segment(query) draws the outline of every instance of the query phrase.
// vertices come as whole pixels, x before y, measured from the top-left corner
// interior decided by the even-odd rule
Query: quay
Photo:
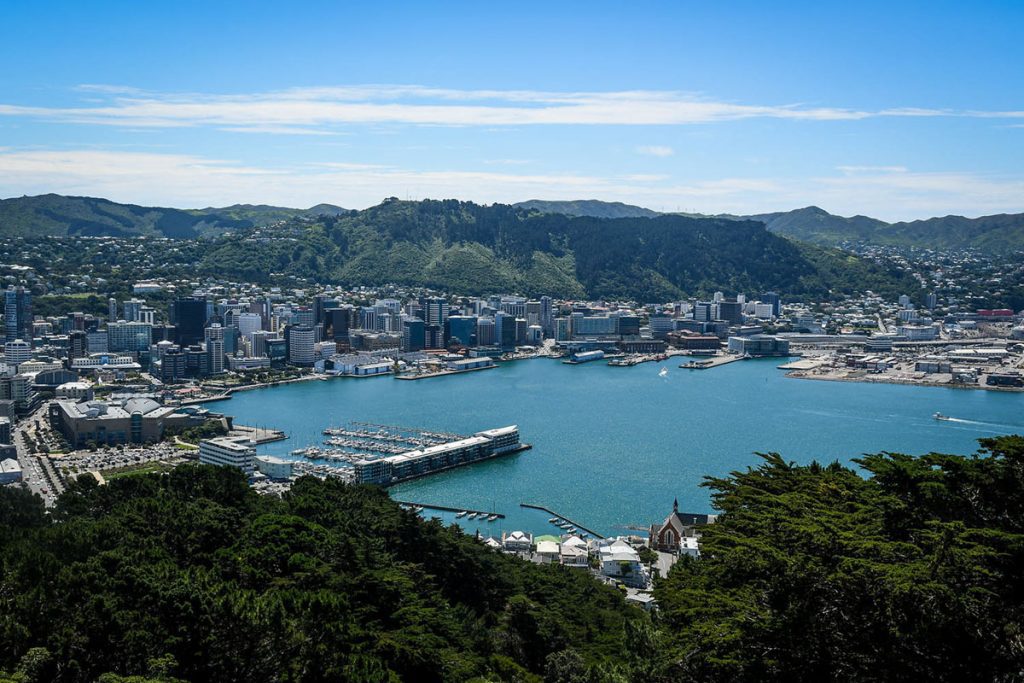
[[[460,508],[444,506],[434,504],[420,503],[416,503],[407,501],[395,500],[395,502],[401,505],[441,511],[458,513],[462,512],[474,514],[478,517],[482,516],[495,516],[499,519],[504,519],[505,515],[497,512],[476,510],[469,508]]]
[[[735,355],[720,355],[722,356],[703,357],[680,364],[679,368],[685,369],[700,370],[709,369],[721,366],[738,361],[743,360],[745,356]]]
[[[484,366],[464,369],[447,369],[434,372],[401,374],[395,375],[395,378],[401,380],[418,380],[427,378],[463,374],[483,370],[490,370],[499,366],[493,364]]]
[[[565,516],[558,513],[545,506],[521,502],[520,507],[539,510],[543,511],[557,518],[574,526],[578,529],[591,535],[598,539],[604,539],[605,536],[594,531]]]
[[[234,424],[228,436],[237,437],[249,437],[257,445],[279,441],[287,439],[287,435],[281,430],[254,427],[236,424]]]

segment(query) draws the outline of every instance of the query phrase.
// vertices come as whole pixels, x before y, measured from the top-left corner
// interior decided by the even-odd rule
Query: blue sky
[[[629,202],[664,210],[752,213],[816,204],[844,216],[859,213],[895,220],[953,213],[968,215],[1024,211],[1024,9],[1023,2],[784,3],[388,3],[303,2],[290,9],[272,2],[80,3],[7,1],[0,36],[0,197],[54,192],[103,196],[119,201],[189,207],[245,202],[305,206],[324,201],[359,209],[387,197],[453,197],[481,202],[589,198]]]

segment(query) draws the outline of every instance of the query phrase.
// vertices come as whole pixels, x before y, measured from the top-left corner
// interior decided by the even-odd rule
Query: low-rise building
[[[4,485],[16,483],[22,481],[22,469],[17,459],[13,458],[0,460],[0,485]]]
[[[92,401],[58,400],[49,405],[49,418],[51,427],[62,434],[74,448],[82,448],[91,443],[98,445],[117,445],[131,443],[150,443],[162,440],[167,429],[182,429],[203,424],[207,418],[202,414],[192,414],[178,411],[177,407],[165,406],[148,397],[131,397],[114,401]]]

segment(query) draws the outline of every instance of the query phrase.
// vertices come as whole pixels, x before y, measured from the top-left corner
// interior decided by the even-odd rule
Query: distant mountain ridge
[[[309,209],[298,209],[261,205],[240,204],[227,207],[189,210],[122,204],[99,198],[48,194],[0,200],[0,236],[74,235],[131,237],[144,236],[192,239],[233,230],[263,226],[298,217],[344,214],[346,210],[329,204],[319,204]]]
[[[207,245],[197,271],[248,281],[269,283],[275,274],[347,284],[382,285],[389,283],[477,295],[511,291],[533,296],[546,294],[566,298],[607,298],[652,302],[725,292],[758,292],[771,290],[790,296],[826,297],[832,292],[850,292],[870,289],[893,296],[915,289],[918,283],[894,266],[876,264],[844,252],[800,243],[769,232],[762,222],[664,215],[654,217],[600,218],[528,211],[501,203],[485,206],[456,200],[390,201],[366,209],[285,224],[278,239],[249,240],[247,231],[228,232]]]
[[[836,246],[846,242],[862,242],[874,244],[946,249],[960,249],[971,248],[990,252],[1024,250],[1024,214],[1001,214],[971,218],[952,215],[905,222],[890,223],[863,215],[845,217],[832,214],[815,205],[790,211],[748,215],[720,214],[716,215],[680,214],[689,216],[735,220],[755,220],[764,223],[770,231],[803,241],[826,246]],[[647,208],[618,203],[604,203],[593,199],[580,202],[532,200],[515,205],[544,213],[560,213],[576,216],[606,217],[606,211],[631,217],[652,217],[660,214]]]

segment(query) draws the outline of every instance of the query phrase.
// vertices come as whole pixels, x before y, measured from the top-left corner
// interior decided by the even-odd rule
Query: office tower
[[[332,308],[325,312],[327,326],[331,338],[335,341],[347,341],[351,322],[351,318],[353,310],[351,307],[342,307],[340,308]]]
[[[315,358],[314,354],[315,334],[312,327],[295,325],[289,325],[285,331],[285,335],[287,359],[290,364],[302,366],[313,365]]]
[[[447,323],[447,340],[449,345],[453,343],[469,347],[477,345],[477,324],[478,320],[476,316],[449,316]]]
[[[253,334],[262,329],[262,319],[260,315],[250,312],[243,312],[238,315],[236,319],[238,331],[241,336],[251,340]]]
[[[425,330],[426,326],[423,320],[415,317],[411,317],[402,321],[402,331],[401,350],[404,352],[413,352],[423,350],[426,346],[426,334]]]
[[[482,317],[477,320],[476,343],[479,346],[493,346],[496,342],[496,328],[494,318]]]
[[[422,298],[420,301],[423,311],[423,320],[428,325],[435,325],[439,326],[443,329],[445,321],[447,320],[449,313],[449,305],[446,299],[442,298]]]
[[[550,296],[542,296],[540,299],[540,324],[545,335],[553,336],[554,332],[554,322],[552,300]]]
[[[4,308],[6,341],[13,341],[19,339],[25,341],[31,345],[33,339],[32,334],[32,297],[31,292],[22,287],[9,286],[5,293],[5,304]]]
[[[779,295],[774,292],[766,292],[761,297],[761,302],[772,305],[772,315],[778,318],[781,314],[781,300]]]
[[[108,321],[116,321],[118,318],[118,303],[116,298],[110,297],[108,300]]]
[[[197,297],[176,299],[172,304],[171,311],[172,322],[176,326],[177,342],[180,346],[184,347],[196,344],[204,339],[204,330],[208,319],[207,310],[207,303],[205,299]]]

